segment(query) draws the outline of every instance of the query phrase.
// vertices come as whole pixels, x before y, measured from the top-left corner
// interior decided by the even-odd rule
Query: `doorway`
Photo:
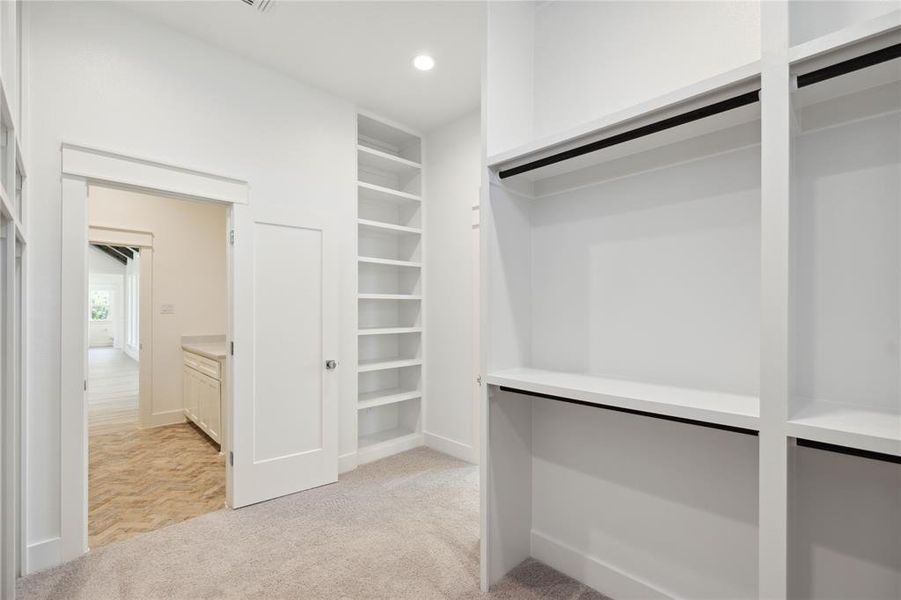
[[[229,210],[225,204],[184,199],[100,185],[89,185],[87,203],[89,224],[87,310],[88,520],[88,543],[92,549],[225,508],[225,466],[221,432],[228,294],[227,261]]]

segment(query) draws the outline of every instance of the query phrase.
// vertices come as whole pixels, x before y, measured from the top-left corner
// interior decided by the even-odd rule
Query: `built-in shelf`
[[[791,47],[788,54],[790,64],[794,64],[812,59],[853,46],[901,29],[901,9],[899,9],[866,21],[855,23],[841,29]]]
[[[420,228],[410,227],[383,222],[365,219],[358,219],[358,224],[361,228],[368,229],[383,233],[421,235],[422,231]]]
[[[593,404],[649,413],[713,424],[752,430],[759,430],[759,397],[749,396],[597,377],[589,375],[525,368],[515,368],[490,373],[487,378],[488,384],[586,402]]]
[[[363,114],[358,114],[357,124],[358,128],[358,142],[362,145],[384,151],[410,160],[417,161],[421,160],[421,139],[419,135],[400,125],[386,122],[380,119]]]
[[[421,263],[419,262],[371,257],[362,257],[358,257],[358,262],[364,264],[368,264],[389,266],[413,268],[421,268]]]
[[[422,327],[385,327],[383,328],[364,328],[358,330],[358,335],[362,336],[383,335],[412,334],[415,333],[422,333]]]
[[[357,146],[358,162],[360,168],[393,174],[397,176],[406,177],[414,175],[422,168],[420,164],[397,156],[358,144]]]
[[[422,358],[412,358],[410,359],[399,359],[385,360],[381,359],[373,360],[360,360],[358,363],[358,372],[368,372],[408,367],[418,366],[422,364]]]
[[[794,437],[897,456],[901,456],[901,413],[862,406],[822,401],[813,401],[808,403],[787,422],[787,434]]]
[[[395,389],[381,390],[360,394],[358,401],[358,409],[360,410],[421,398],[421,391],[417,390],[407,390],[396,388]]]
[[[415,301],[423,300],[421,295],[407,294],[386,294],[366,293],[357,294],[359,300],[392,300]]]
[[[410,202],[421,202],[421,197],[417,195],[362,181],[358,181],[358,198],[364,200],[397,203]]]

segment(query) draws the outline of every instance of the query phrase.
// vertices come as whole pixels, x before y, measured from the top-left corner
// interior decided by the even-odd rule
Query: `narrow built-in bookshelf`
[[[357,125],[358,189],[358,307],[357,418],[358,444],[357,463],[363,464],[422,444],[423,324],[423,196],[422,141],[419,135],[399,125],[365,114],[358,114]]]

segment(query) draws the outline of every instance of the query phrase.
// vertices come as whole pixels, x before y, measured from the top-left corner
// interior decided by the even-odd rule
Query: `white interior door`
[[[234,321],[231,329],[235,348],[229,364],[234,389],[232,418],[227,424],[231,432],[227,442],[230,452],[228,472],[229,504],[235,508],[337,481],[337,432],[338,375],[325,364],[338,356],[338,274],[335,229],[321,218],[288,206],[264,210],[237,205],[234,210]]]

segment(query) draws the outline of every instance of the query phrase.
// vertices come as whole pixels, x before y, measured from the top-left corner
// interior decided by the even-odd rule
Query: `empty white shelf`
[[[419,268],[422,266],[420,262],[409,261],[371,257],[362,257],[363,256],[357,258],[359,263],[389,266],[415,268]]]
[[[412,234],[419,235],[423,232],[420,228],[409,227],[383,222],[364,219],[358,219],[358,225],[362,228],[374,230],[385,233]]]
[[[395,359],[385,360],[381,359],[375,360],[362,360],[358,362],[358,372],[367,372],[407,367],[422,365],[422,358],[412,358],[410,359]]]
[[[515,368],[490,373],[487,378],[488,384],[501,386],[582,401],[594,404],[644,412],[714,424],[753,430],[759,430],[759,401],[758,397],[597,377],[589,375],[527,368]]]
[[[849,404],[822,401],[814,401],[806,404],[787,424],[788,436],[886,454],[901,456],[901,413]]]
[[[399,334],[422,333],[422,327],[385,327],[383,328],[364,328],[358,330],[358,335],[362,336],[373,335],[394,335]]]
[[[394,155],[361,145],[357,145],[358,155],[358,163],[361,168],[382,172],[404,177],[415,175],[421,168],[420,164]]]
[[[396,203],[401,202],[421,202],[421,197],[417,195],[361,181],[357,181],[359,199],[369,200],[384,201]]]
[[[404,294],[386,294],[366,293],[358,294],[358,299],[363,300],[402,300],[417,301],[422,300],[422,295]]]
[[[359,410],[416,399],[421,398],[421,392],[418,390],[406,390],[395,388],[396,389],[380,390],[373,392],[359,394],[358,405]]]

